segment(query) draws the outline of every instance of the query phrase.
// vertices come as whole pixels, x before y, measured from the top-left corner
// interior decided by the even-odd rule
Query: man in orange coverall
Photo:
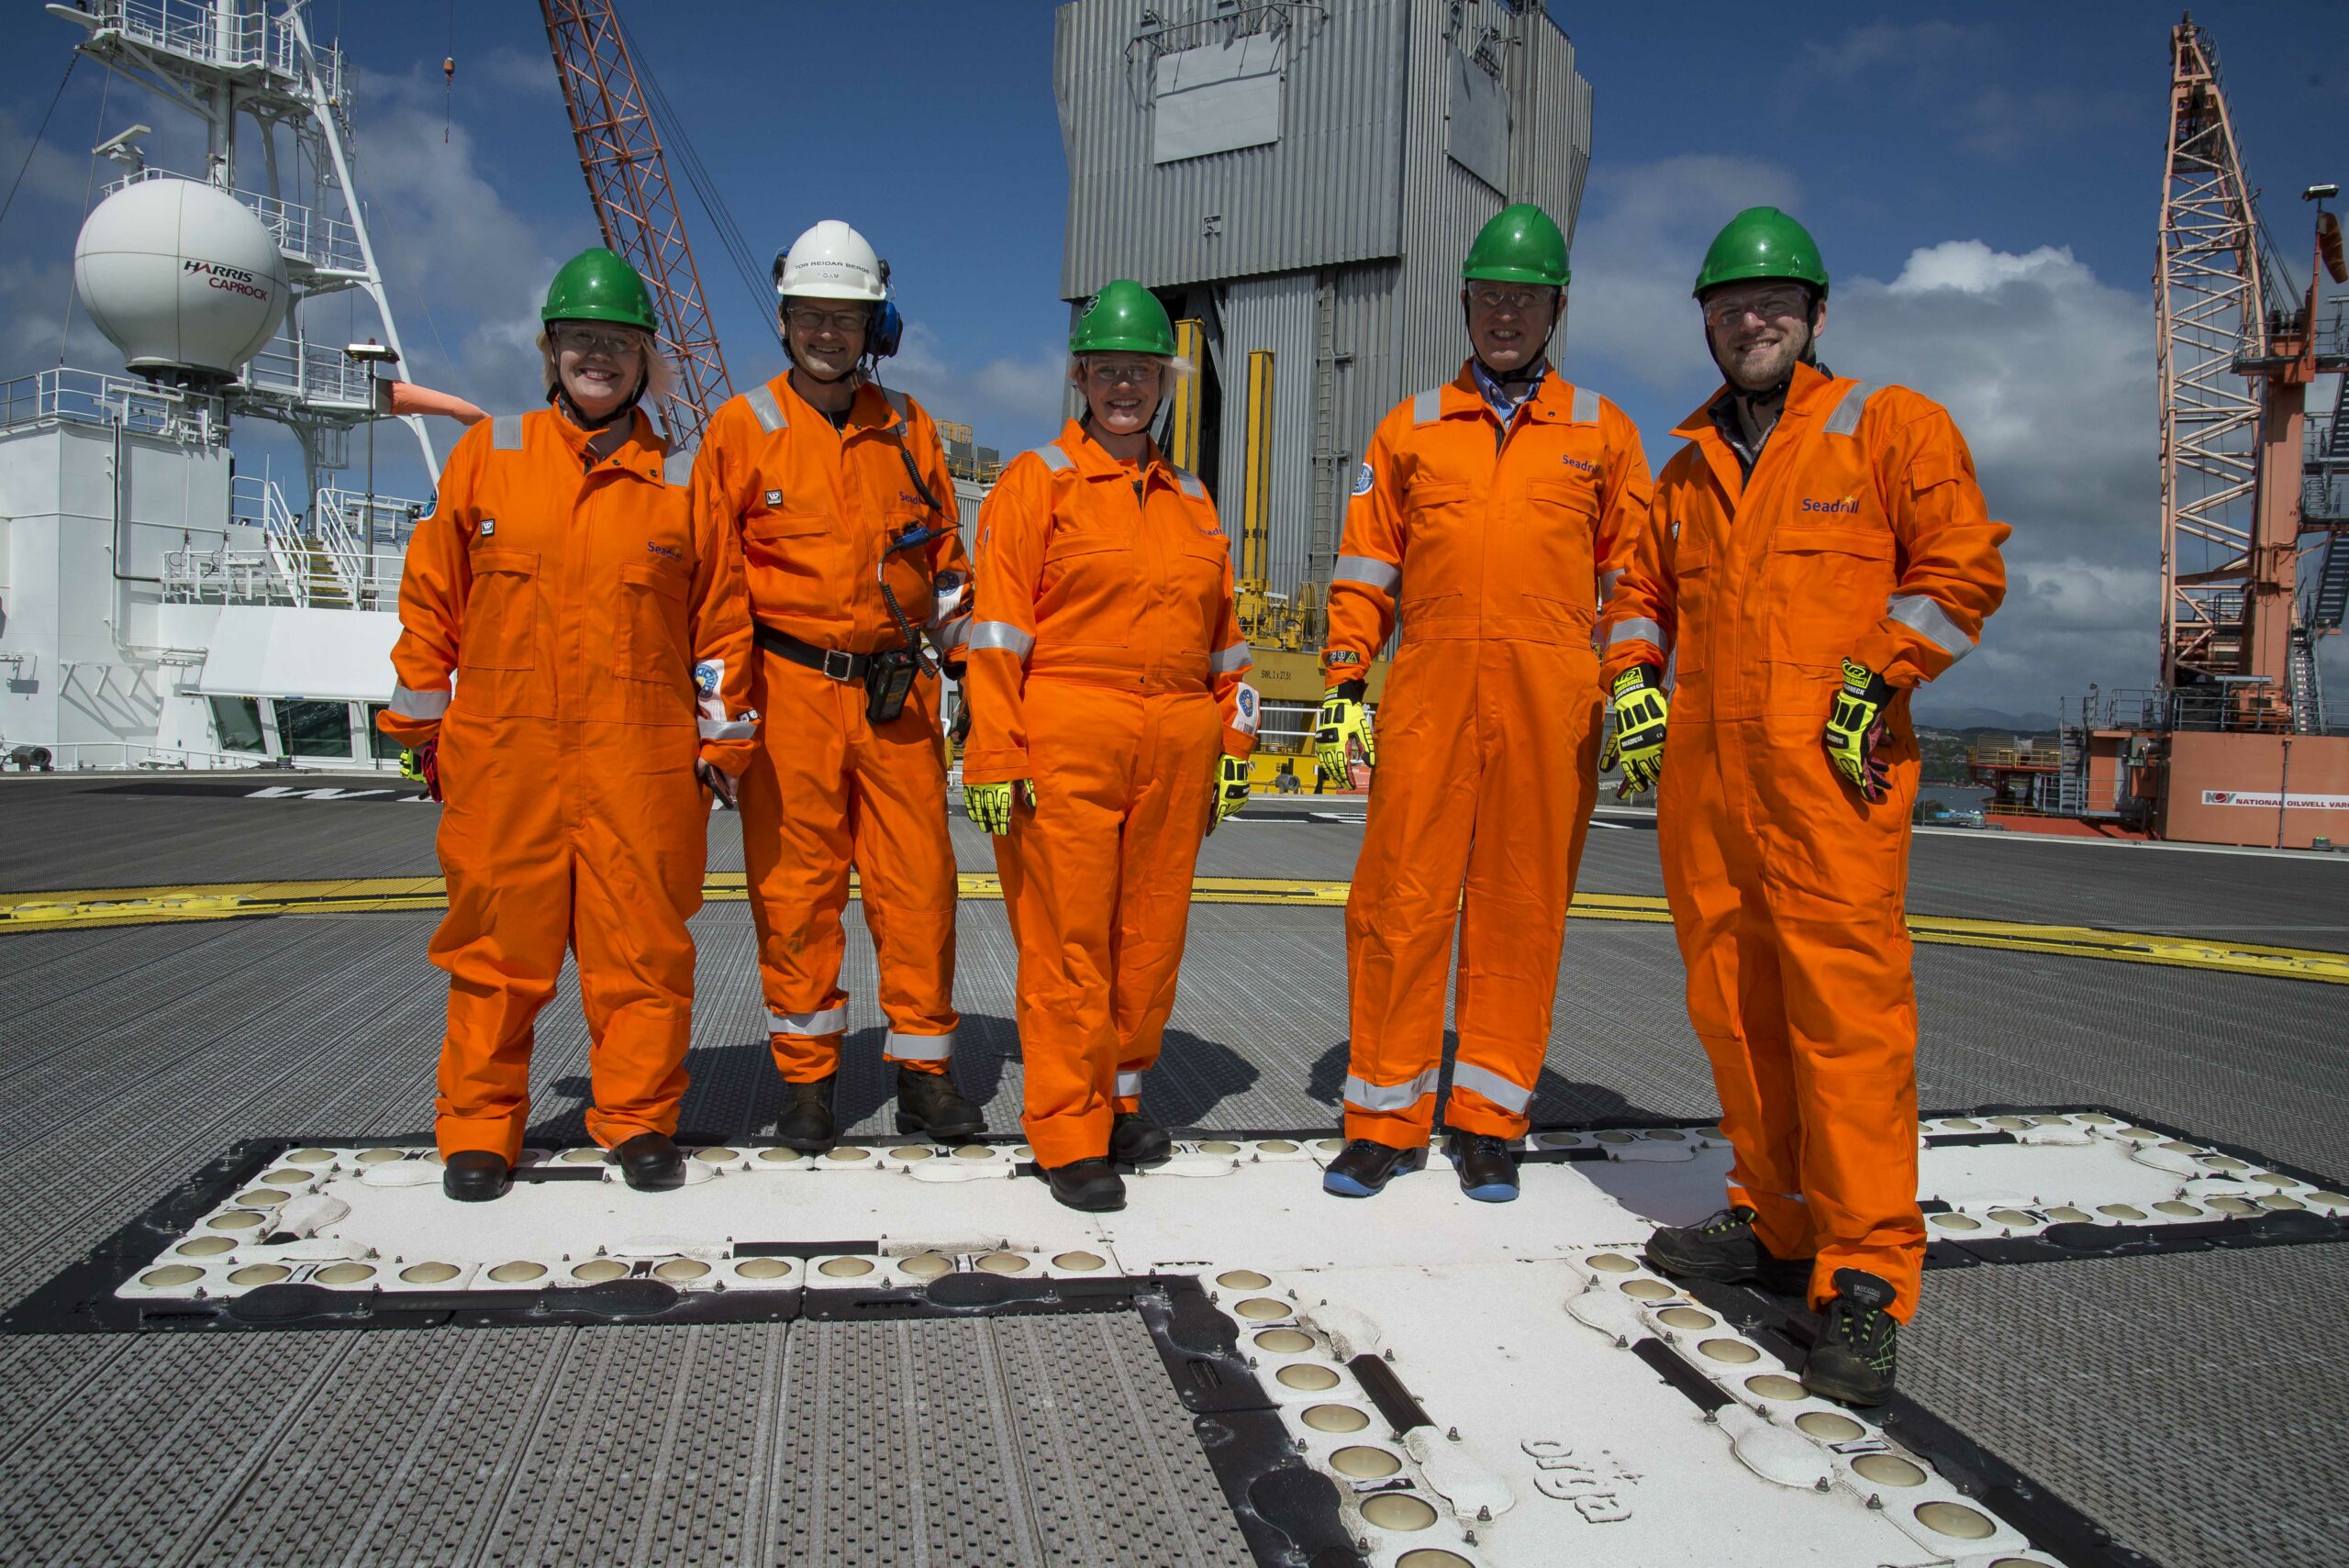
[[[1112,280],[1091,301],[1071,334],[1071,378],[1086,398],[1085,415],[1007,468],[981,514],[976,618],[969,640],[974,729],[964,756],[965,809],[996,840],[1008,910],[1019,951],[1019,1018],[1025,1084],[1024,1129],[1058,1202],[1095,1212],[1122,1206],[1123,1182],[1112,1165],[1161,1162],[1172,1151],[1170,1136],[1141,1116],[1141,1075],[1155,1063],[1174,994],[1201,836],[1247,800],[1257,717],[1249,646],[1234,617],[1230,546],[1202,483],[1165,460],[1148,432],[1170,383],[1185,372],[1165,309],[1140,283]]]
[[[474,424],[451,452],[434,513],[417,527],[405,561],[393,701],[379,724],[414,751],[414,771],[445,806],[437,841],[450,903],[429,952],[451,980],[435,1122],[449,1196],[477,1202],[504,1193],[524,1139],[534,1017],[556,989],[566,944],[576,951],[591,1045],[588,1130],[639,1189],[681,1185],[684,1162],[674,1141],[690,1025],[696,956],[685,921],[700,906],[710,787],[727,795],[753,751],[748,613],[735,539],[690,509],[686,455],[669,451],[637,405],[663,384],[650,292],[617,254],[595,249],[559,271],[542,310],[550,409]]]
[[[1966,445],[1944,409],[1907,388],[1831,376],[1813,351],[1826,323],[1829,278],[1810,234],[1777,209],[1752,208],[1734,217],[1709,248],[1694,290],[1724,386],[1675,430],[1687,443],[1662,472],[1653,520],[1608,606],[1602,629],[1627,772],[1647,784],[1661,764],[1659,851],[1687,979],[1690,1020],[1709,1053],[1734,1157],[1726,1210],[1696,1226],[1658,1230],[1647,1251],[1664,1273],[1801,1289],[1825,1323],[1802,1376],[1816,1396],[1880,1403],[1894,1386],[1896,1327],[1914,1313],[1925,1243],[1917,1192],[1916,1015],[1903,898],[1919,762],[1907,695],[1970,652],[2004,595],[2003,525],[1989,519]],[[1677,654],[1666,757],[1661,671]]]
[[[694,473],[696,509],[740,533],[758,647],[755,698],[766,718],[740,805],[745,852],[773,1055],[792,1095],[778,1123],[777,1142],[809,1151],[830,1148],[837,1134],[832,1099],[849,1000],[840,982],[852,864],[856,868],[878,961],[880,1003],[889,1023],[885,1058],[896,1065],[897,1129],[962,1140],[985,1125],[948,1075],[959,1020],[952,1000],[958,878],[948,832],[936,680],[918,641],[926,629],[941,654],[955,655],[967,617],[968,570],[942,447],[931,418],[915,401],[873,384],[863,367],[896,349],[896,320],[883,261],[848,224],[827,219],[802,234],[774,265],[791,369],[725,404],[710,417]]]
[[[1365,1197],[1425,1160],[1442,1060],[1446,976],[1458,919],[1457,1053],[1445,1115],[1447,1151],[1470,1197],[1506,1202],[1519,1191],[1509,1140],[1521,1137],[1548,1044],[1564,921],[1595,798],[1601,703],[1592,637],[1603,581],[1625,564],[1647,515],[1652,486],[1636,429],[1609,401],[1555,374],[1544,355],[1570,280],[1564,234],[1538,206],[1508,206],[1479,233],[1464,265],[1462,301],[1474,355],[1453,382],[1402,403],[1376,428],[1358,477],[1332,581],[1318,753],[1325,778],[1342,784],[1353,744],[1375,767],[1366,831],[1346,913],[1352,1028],[1344,1095],[1347,1145],[1323,1174],[1328,1192]],[[1403,638],[1386,686],[1375,751],[1362,706],[1364,669],[1397,623]]]

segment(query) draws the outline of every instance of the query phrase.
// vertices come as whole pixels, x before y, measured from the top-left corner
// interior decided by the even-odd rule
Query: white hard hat
[[[828,218],[808,228],[775,259],[773,274],[778,296],[880,302],[886,298],[885,268],[868,241],[846,222]]]

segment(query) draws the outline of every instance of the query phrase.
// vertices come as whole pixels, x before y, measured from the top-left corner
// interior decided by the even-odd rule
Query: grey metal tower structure
[[[1054,86],[1071,180],[1062,292],[1074,309],[1112,277],[1132,277],[1152,287],[1202,343],[1193,457],[1241,548],[1241,575],[1299,607],[1307,641],[1318,637],[1318,604],[1338,547],[1350,478],[1376,421],[1399,399],[1455,375],[1464,353],[1457,268],[1477,228],[1509,201],[1537,201],[1572,235],[1590,155],[1591,89],[1575,70],[1573,44],[1533,0],[1071,0],[1056,12]]]

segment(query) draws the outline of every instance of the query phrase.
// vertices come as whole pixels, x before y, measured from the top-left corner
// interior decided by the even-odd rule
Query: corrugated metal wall
[[[1168,25],[1146,29],[1138,0],[1073,0],[1056,12],[1054,83],[1071,176],[1062,296],[1084,298],[1115,277],[1133,277],[1152,287],[1295,270],[1397,253],[1396,213],[1386,198],[1400,179],[1401,39],[1414,0],[1335,0],[1315,5],[1244,4],[1244,17],[1219,17],[1214,0],[1158,0],[1153,8]],[[1281,136],[1277,142],[1161,165],[1152,162],[1151,99],[1154,62],[1160,51],[1221,40],[1235,27],[1281,25],[1288,31]]]
[[[1276,352],[1274,479],[1267,577],[1274,591],[1293,594],[1304,579],[1326,580],[1353,473],[1375,424],[1401,399],[1454,375],[1465,353],[1456,269],[1475,232],[1508,199],[1540,202],[1572,236],[1589,160],[1592,92],[1575,69],[1573,46],[1534,0],[1519,8],[1495,0],[1245,0],[1220,13],[1215,0],[1156,0],[1161,28],[1144,28],[1137,0],[1072,0],[1056,13],[1055,86],[1071,173],[1063,295],[1076,301],[1118,275],[1190,295],[1189,309],[1207,311],[1223,400],[1215,458],[1202,473],[1235,539],[1242,524],[1248,350],[1266,347]],[[1275,24],[1290,28],[1280,141],[1159,165],[1152,161],[1150,64],[1158,53]],[[1453,62],[1480,44],[1499,72],[1510,109],[1508,193],[1497,192],[1446,153]]]

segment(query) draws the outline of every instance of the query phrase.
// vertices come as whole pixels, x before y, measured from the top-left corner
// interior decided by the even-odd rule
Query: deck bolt
[[[1456,1442],[1460,1440],[1460,1436],[1456,1425],[1447,1428],[1446,1435],[1449,1441]]]

